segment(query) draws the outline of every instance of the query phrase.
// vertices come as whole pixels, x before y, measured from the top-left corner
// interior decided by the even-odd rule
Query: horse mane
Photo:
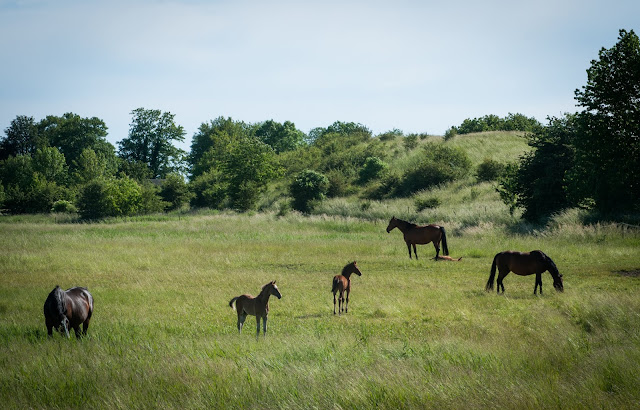
[[[542,258],[548,265],[548,269],[551,274],[555,277],[560,275],[559,271],[556,265],[552,259],[547,255],[543,252],[539,250],[536,250],[529,253],[535,253],[539,254]]]
[[[405,225],[405,228],[410,228],[410,229],[414,228],[418,226],[417,224],[410,222],[397,218],[395,219]]]
[[[272,285],[273,285],[273,282],[268,282],[270,283],[265,284],[261,289],[259,296],[263,296],[266,293],[268,293],[267,288]]]
[[[348,274],[352,273],[353,269],[354,262],[352,262],[348,264],[342,269],[341,275],[344,276],[347,274]]]

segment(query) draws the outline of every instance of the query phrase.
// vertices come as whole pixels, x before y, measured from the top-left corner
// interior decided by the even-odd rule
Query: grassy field
[[[640,390],[637,377],[640,366],[640,232],[610,225],[583,226],[563,225],[524,235],[501,228],[452,229],[448,238],[452,256],[464,258],[461,262],[434,262],[432,245],[419,247],[420,260],[409,260],[400,232],[385,233],[386,221],[330,217],[305,218],[292,213],[280,219],[272,214],[209,214],[149,217],[92,224],[56,223],[54,217],[0,218],[0,400],[3,408],[158,408],[466,408],[639,408]],[[41,306],[54,285],[88,287],[95,298],[95,311],[87,339],[47,338]],[[505,296],[484,292],[493,255],[504,249],[543,250],[554,259],[564,277],[565,293],[554,292],[550,275],[543,276],[544,295],[533,296],[534,277],[507,276]],[[235,314],[226,303],[241,293],[257,294],[263,284],[275,278],[284,297],[270,301],[269,335],[256,342],[254,317],[248,318],[242,334],[237,334]],[[334,317],[330,281],[346,263],[356,259],[364,275],[353,279],[349,314]]]

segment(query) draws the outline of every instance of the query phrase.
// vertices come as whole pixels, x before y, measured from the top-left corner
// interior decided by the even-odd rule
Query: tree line
[[[525,218],[531,220],[543,219],[566,208],[577,207],[592,210],[605,218],[621,218],[640,211],[640,41],[634,31],[620,30],[617,43],[611,49],[601,48],[597,61],[593,59],[587,73],[587,84],[580,89],[575,90],[575,100],[582,111],[548,119],[548,125],[533,132],[528,136],[529,144],[535,149],[522,157],[518,163],[509,165],[501,179],[498,189],[502,198],[513,210],[518,207],[523,209]]]
[[[322,198],[355,195],[376,200],[411,195],[421,190],[469,176],[472,171],[471,163],[464,150],[432,141],[423,142],[414,164],[405,171],[392,169],[389,165],[398,152],[415,150],[427,134],[406,134],[396,129],[375,136],[362,124],[338,121],[326,127],[318,127],[305,134],[289,121],[282,123],[270,120],[254,124],[222,117],[202,123],[193,136],[189,152],[177,148],[176,143],[184,141],[185,130],[175,123],[173,114],[152,109],[139,108],[132,111],[129,135],[114,146],[106,140],[107,126],[99,117],[83,118],[73,113],[47,117],[39,121],[30,116],[16,116],[0,141],[0,208],[9,213],[78,212],[84,218],[131,215],[172,210],[185,206],[243,210],[254,209],[269,188],[291,198],[292,208],[307,212]],[[537,220],[568,207],[584,207],[608,214],[638,211],[638,150],[640,90],[640,50],[635,32],[621,30],[619,41],[611,50],[602,49],[588,71],[588,84],[576,93],[578,104],[584,108],[582,112],[549,119],[547,126],[518,113],[502,118],[492,115],[466,120],[446,132],[445,141],[461,134],[494,130],[524,131],[533,150],[512,164],[501,164],[488,159],[475,171],[479,180],[498,180],[498,192],[511,209],[522,208],[526,219]]]

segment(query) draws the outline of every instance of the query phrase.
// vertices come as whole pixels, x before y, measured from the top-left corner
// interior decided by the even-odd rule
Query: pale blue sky
[[[546,123],[546,117],[575,111],[574,90],[586,84],[586,70],[601,48],[616,44],[619,28],[640,32],[640,0],[432,1],[186,1],[0,0],[0,126],[2,133],[17,115],[29,115],[38,119],[67,112],[103,119],[109,128],[108,140],[114,145],[128,134],[132,110],[141,107],[171,112],[188,133],[183,148],[188,149],[192,137],[201,123],[223,116],[248,122],[292,120],[303,132],[341,120],[363,123],[376,134],[395,128],[408,132],[440,133],[468,118],[492,114],[522,113]]]

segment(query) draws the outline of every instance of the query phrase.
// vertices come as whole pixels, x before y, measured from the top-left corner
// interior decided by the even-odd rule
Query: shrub
[[[329,187],[329,182],[326,176],[313,170],[305,170],[298,174],[290,186],[290,191],[293,198],[293,208],[302,212],[308,212],[313,208],[313,202],[323,200]]]
[[[59,200],[55,202],[54,203],[51,210],[52,212],[61,213],[76,213],[77,209],[75,205],[69,201],[65,200]]]
[[[97,219],[112,216],[131,216],[141,211],[142,197],[142,191],[138,183],[128,177],[109,180],[95,180],[87,184],[81,193],[78,201],[78,205],[81,215],[85,219]]]
[[[477,180],[480,182],[488,181],[492,181],[498,179],[504,172],[506,165],[491,159],[485,159],[478,167],[476,173]]]
[[[388,170],[388,164],[383,161],[377,157],[367,157],[364,164],[359,173],[359,177],[360,183],[366,183],[372,180],[381,178]]]
[[[441,205],[441,201],[438,197],[432,196],[433,197],[417,198],[415,200],[415,204],[417,212],[421,212],[425,209],[429,209],[436,208]]]
[[[227,181],[218,170],[212,168],[212,169],[203,173],[190,182],[189,186],[193,195],[191,199],[191,204],[196,207],[220,208],[227,197]]]
[[[190,192],[184,178],[178,174],[168,174],[162,185],[159,194],[163,201],[167,202],[167,210],[174,210],[180,208],[189,201],[194,194]]]
[[[410,169],[403,174],[402,186],[398,193],[406,195],[444,183],[453,181],[468,175],[471,167],[471,163],[465,151],[460,148],[454,148],[441,144],[429,143],[425,145],[423,157]]]

